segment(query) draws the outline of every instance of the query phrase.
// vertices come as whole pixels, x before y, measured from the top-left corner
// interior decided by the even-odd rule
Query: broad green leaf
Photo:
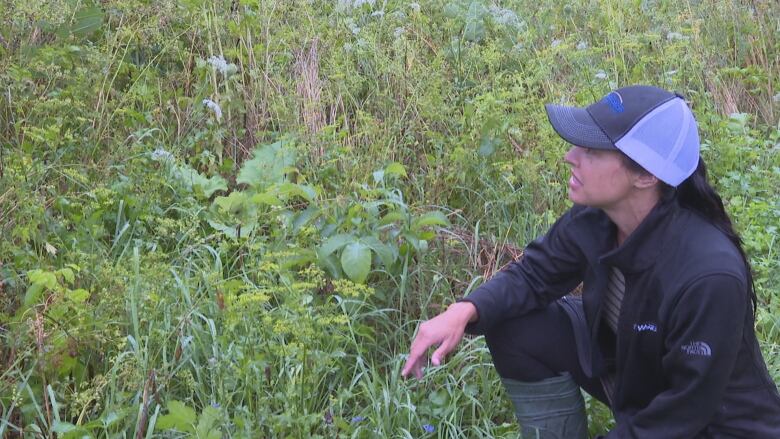
[[[336,257],[336,255],[332,254],[325,256],[321,256],[318,251],[318,264],[333,278],[337,279],[341,277],[342,273],[339,261]]]
[[[360,242],[353,242],[344,248],[341,255],[341,263],[344,273],[353,281],[357,283],[363,283],[370,272],[371,264],[371,251],[368,246]]]
[[[286,180],[285,175],[286,169],[294,165],[296,158],[295,152],[289,142],[280,141],[269,145],[265,145],[255,150],[253,158],[245,162],[240,171],[237,177],[236,182],[240,184],[246,184],[254,188],[262,190],[273,184],[282,183]]]
[[[257,222],[243,225],[236,224],[237,225],[232,225],[221,223],[217,221],[211,220],[206,220],[212,228],[223,233],[227,236],[231,238],[235,239],[239,238],[239,232],[240,236],[244,238],[248,236],[253,232],[257,225]]]
[[[30,285],[27,290],[23,302],[23,307],[28,308],[39,302],[44,291],[49,290],[57,290],[59,287],[55,274],[51,272],[36,269],[28,271],[28,278],[30,282]]]
[[[405,214],[397,210],[388,213],[381,218],[378,225],[385,225],[397,222],[402,221],[406,218]]]
[[[83,303],[89,298],[90,294],[87,290],[83,289],[70,290],[67,295],[70,300],[77,303]]]
[[[28,308],[34,305],[39,301],[41,296],[44,289],[43,285],[39,284],[34,284],[29,286],[25,294],[24,300],[23,302],[24,308]]]
[[[405,168],[401,163],[393,162],[386,167],[384,171],[386,175],[392,175],[404,177],[408,176]]]
[[[76,430],[78,427],[74,425],[67,422],[55,421],[52,426],[52,431],[60,435]]]
[[[317,261],[318,257],[316,251],[309,249],[299,249],[293,254],[289,256],[283,258],[281,262],[281,268],[286,269],[297,267],[301,267],[313,262]]]
[[[206,439],[221,439],[221,434],[218,428],[213,428],[215,423],[217,422],[220,417],[220,411],[213,407],[206,407],[201,414],[199,420],[196,430],[196,437]]]
[[[195,410],[187,406],[179,401],[173,400],[168,403],[167,410],[168,408],[169,413],[159,418],[155,427],[156,430],[162,430],[175,429],[181,432],[190,433],[194,433],[195,431],[194,426],[197,420],[197,416]]]
[[[355,241],[354,235],[350,234],[339,234],[328,238],[318,250],[318,254],[322,257],[326,257],[346,245]]]
[[[69,268],[63,268],[57,271],[62,275],[64,280],[69,284],[72,284],[75,280],[75,276],[73,270]]]
[[[210,198],[215,192],[220,191],[227,191],[227,183],[225,179],[218,175],[216,175],[209,178],[202,177],[197,181],[196,186],[200,188],[203,192],[204,198]]]
[[[304,199],[308,201],[312,201],[316,196],[316,191],[312,187],[308,186],[300,185],[292,183],[284,183],[278,187],[278,193],[285,198],[290,198],[294,196],[299,196]]]
[[[39,269],[36,269],[28,271],[28,278],[31,284],[38,284],[45,288],[52,290],[56,289],[58,287],[58,283],[55,274],[51,272],[45,271]]]
[[[78,36],[87,36],[98,30],[102,26],[104,18],[104,12],[97,6],[82,8],[74,15],[74,22],[70,29],[71,33]]]
[[[490,117],[484,124],[481,131],[480,147],[478,153],[482,156],[488,156],[494,153],[498,144],[500,144],[500,140],[496,136],[496,131],[501,121],[495,117]]]
[[[379,257],[386,269],[390,269],[397,257],[393,247],[383,243],[373,236],[370,236],[361,238],[361,241],[365,243],[368,247],[376,253]]]
[[[473,1],[470,5],[468,10],[466,13],[466,22],[462,37],[471,42],[479,42],[484,38],[485,34],[484,16],[486,12],[485,6],[480,1]]]
[[[262,192],[264,193],[259,193],[252,196],[251,201],[255,204],[259,205],[280,206],[284,204],[282,202],[275,194],[267,192]]]
[[[216,191],[227,191],[227,183],[225,179],[219,175],[208,177],[204,176],[191,167],[184,165],[175,165],[173,172],[174,176],[182,180],[185,185],[190,188],[201,198],[210,198]]]
[[[240,217],[252,212],[254,208],[253,203],[248,202],[249,198],[245,193],[236,191],[225,197],[220,196],[214,199],[213,205],[217,207],[220,212]]]
[[[446,216],[440,211],[432,211],[424,214],[416,218],[413,222],[412,229],[416,230],[422,227],[429,226],[449,226],[450,223]]]
[[[293,232],[298,233],[302,228],[308,224],[315,218],[320,214],[321,210],[317,207],[313,206],[310,206],[301,212],[296,215],[293,221]]]

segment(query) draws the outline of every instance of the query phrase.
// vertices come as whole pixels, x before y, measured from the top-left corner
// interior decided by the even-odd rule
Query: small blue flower
[[[425,432],[428,433],[432,433],[435,431],[435,427],[433,425],[429,424],[424,424],[422,427]]]
[[[351,419],[351,423],[358,423],[364,420],[365,418],[362,416],[356,416]]]
[[[211,407],[216,408],[217,408],[217,409],[221,407],[221,405],[217,402],[212,402],[211,405]]]

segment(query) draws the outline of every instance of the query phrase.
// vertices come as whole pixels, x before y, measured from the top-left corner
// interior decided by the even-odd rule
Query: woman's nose
[[[570,165],[574,166],[578,148],[577,146],[573,146],[565,153],[564,158],[564,162]]]

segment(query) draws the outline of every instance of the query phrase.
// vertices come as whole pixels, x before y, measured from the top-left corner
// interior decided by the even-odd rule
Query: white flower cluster
[[[665,38],[669,41],[683,40],[687,40],[690,38],[678,32],[668,32]]]
[[[342,11],[353,8],[358,8],[365,4],[372,6],[375,4],[375,0],[338,0],[336,6],[337,10],[341,10]]]
[[[220,121],[222,116],[222,111],[220,105],[210,99],[207,98],[202,101],[203,104],[211,110],[212,110],[216,117],[218,121]]]
[[[525,27],[525,23],[519,19],[514,11],[494,5],[489,7],[489,11],[493,19],[497,24],[514,28],[520,30]]]
[[[151,154],[151,158],[156,161],[162,161],[169,160],[173,159],[173,155],[171,153],[160,147],[160,148],[155,149]]]
[[[413,2],[409,4],[409,8],[412,9],[413,12],[418,13],[419,13],[421,9],[420,4],[416,2]]]
[[[222,55],[219,56],[212,56],[208,58],[207,62],[212,65],[215,69],[224,75],[229,71],[229,65]]]
[[[586,50],[589,46],[589,44],[585,41],[581,41],[577,44],[576,49],[581,51],[583,50]]]

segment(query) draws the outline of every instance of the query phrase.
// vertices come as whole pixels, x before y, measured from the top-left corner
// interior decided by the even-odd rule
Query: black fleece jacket
[[[583,283],[583,305],[593,344],[589,364],[583,364],[583,370],[592,376],[600,376],[609,368],[617,372],[612,408],[617,426],[607,438],[780,438],[780,395],[768,373],[754,332],[752,306],[748,292],[746,268],[738,251],[725,235],[698,214],[680,207],[673,196],[661,201],[620,247],[615,248],[616,227],[601,210],[576,206],[563,215],[544,236],[531,243],[525,250],[523,259],[510,265],[464,299],[474,304],[478,312],[478,321],[469,325],[466,331],[475,334],[487,333],[498,322],[544,307]],[[601,316],[603,298],[612,265],[624,273],[626,290],[618,323],[617,337],[610,336]]]

